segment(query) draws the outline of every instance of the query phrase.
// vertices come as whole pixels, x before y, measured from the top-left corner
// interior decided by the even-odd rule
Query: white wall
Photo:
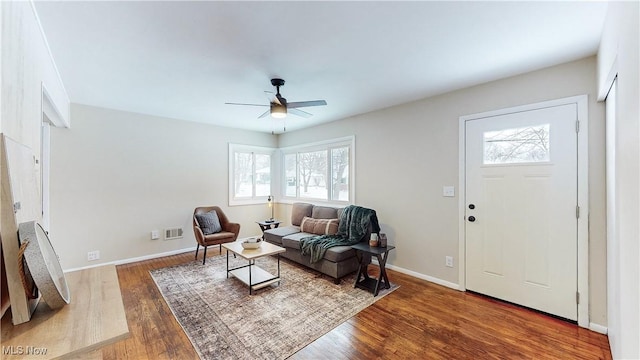
[[[64,269],[74,268],[174,251],[196,246],[191,221],[194,207],[208,205],[220,205],[231,220],[241,224],[241,236],[259,235],[261,231],[255,221],[266,218],[270,212],[266,205],[228,207],[228,142],[275,147],[277,138],[269,134],[227,128],[73,104],[70,112],[74,122],[72,129],[51,129],[51,237]],[[183,240],[150,240],[150,231],[181,225],[185,231]],[[87,262],[87,251],[101,251],[101,260],[93,262]]]
[[[31,2],[3,1],[0,3],[1,15],[1,37],[2,49],[1,53],[2,81],[0,102],[1,106],[1,114],[0,131],[17,141],[31,148],[36,157],[40,157],[40,128],[42,120],[42,87],[46,88],[55,107],[63,121],[69,124],[69,100],[50,53],[35,12]]]
[[[457,284],[460,275],[456,268],[445,267],[445,256],[452,256],[458,261],[458,199],[442,197],[442,185],[458,185],[458,118],[464,115],[583,94],[589,94],[589,112],[590,250],[590,322],[606,326],[605,199],[604,170],[604,106],[596,101],[596,58],[585,59],[514,77],[485,84],[307,129],[280,135],[278,145],[282,147],[351,135],[356,135],[356,204],[376,209],[383,228],[397,248],[390,253],[389,264],[429,277]]]
[[[56,126],[69,126],[69,100],[51,55],[32,2],[2,1],[0,5],[0,20],[2,50],[0,54],[1,73],[0,118],[0,131],[14,140],[28,147],[41,165],[35,168],[35,176],[38,183],[37,188],[41,189],[41,179],[47,175],[41,173],[42,157],[41,130],[44,111],[54,121]],[[33,197],[38,203],[27,205],[35,208],[37,214],[42,214],[42,194],[38,193]],[[38,218],[46,227],[47,221],[47,212],[42,219]],[[46,186],[46,180],[42,185]]]
[[[603,97],[607,92],[614,76],[618,76],[615,142],[607,144],[607,150],[615,152],[615,182],[608,183],[615,194],[614,204],[616,211],[615,238],[609,240],[610,254],[607,260],[610,271],[608,275],[609,291],[608,297],[609,337],[613,359],[640,359],[640,170],[640,75],[639,71],[640,65],[640,29],[639,20],[640,6],[638,2],[610,2],[598,55],[598,66],[599,94]],[[613,258],[614,254],[619,254],[619,258]]]

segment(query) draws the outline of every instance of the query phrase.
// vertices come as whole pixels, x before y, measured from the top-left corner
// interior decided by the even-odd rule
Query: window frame
[[[228,176],[228,196],[229,206],[260,204],[266,203],[268,197],[273,196],[274,186],[278,181],[274,175],[278,173],[276,166],[276,148],[237,144],[229,143]],[[236,197],[235,184],[236,167],[235,160],[236,153],[250,153],[253,155],[252,164],[252,195],[249,197]],[[257,180],[255,164],[255,154],[269,155],[270,159],[270,195],[256,196],[256,180]]]
[[[290,204],[296,202],[301,201],[326,205],[332,205],[343,206],[355,203],[355,135],[346,137],[286,147],[280,149],[280,162],[281,166],[279,170],[280,179],[282,179],[279,188],[280,193],[279,202]],[[315,151],[327,151],[326,175],[327,185],[327,199],[323,199],[304,197],[300,195],[299,180],[299,153],[308,152]],[[333,182],[332,177],[333,166],[332,161],[332,149],[340,148],[347,147],[349,152],[348,161],[348,183],[349,195],[348,200],[343,200],[331,199]],[[286,190],[287,182],[285,157],[292,154],[296,154],[296,196],[288,196]]]

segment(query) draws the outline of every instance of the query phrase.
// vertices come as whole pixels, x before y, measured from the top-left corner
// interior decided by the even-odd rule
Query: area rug
[[[355,274],[344,278],[338,286],[332,279],[297,264],[281,259],[281,282],[256,291],[250,296],[247,286],[232,276],[226,277],[226,254],[207,259],[206,266],[197,261],[151,271],[151,275],[173,313],[202,359],[285,359],[397,288],[393,283],[389,290],[383,290],[375,298],[370,292],[354,288]],[[256,264],[273,274],[277,274],[277,260],[273,256],[257,259]],[[229,257],[231,267],[248,264],[245,259]]]

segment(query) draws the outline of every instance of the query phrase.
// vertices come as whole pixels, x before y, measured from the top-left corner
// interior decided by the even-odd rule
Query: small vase
[[[387,238],[386,234],[382,233],[380,235],[379,242],[379,246],[382,247],[387,247]]]
[[[372,233],[370,237],[369,244],[372,247],[377,247],[378,245],[378,235],[376,233]]]

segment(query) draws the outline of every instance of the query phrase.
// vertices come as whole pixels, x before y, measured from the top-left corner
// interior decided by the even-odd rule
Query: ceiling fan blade
[[[322,106],[327,105],[326,101],[324,100],[315,100],[313,101],[292,102],[291,102],[287,104],[288,108],[291,108],[307,107],[316,106]]]
[[[224,103],[230,105],[234,105],[251,106],[258,106],[262,107],[269,106],[269,105],[260,104],[256,104],[240,103]]]
[[[264,93],[266,97],[270,103],[273,102],[276,97],[274,92],[268,91],[264,91]]]
[[[270,110],[268,110],[266,111],[259,116],[258,119],[263,118],[270,114]]]
[[[294,108],[288,108],[288,113],[306,118],[313,116],[313,114],[307,112]]]

